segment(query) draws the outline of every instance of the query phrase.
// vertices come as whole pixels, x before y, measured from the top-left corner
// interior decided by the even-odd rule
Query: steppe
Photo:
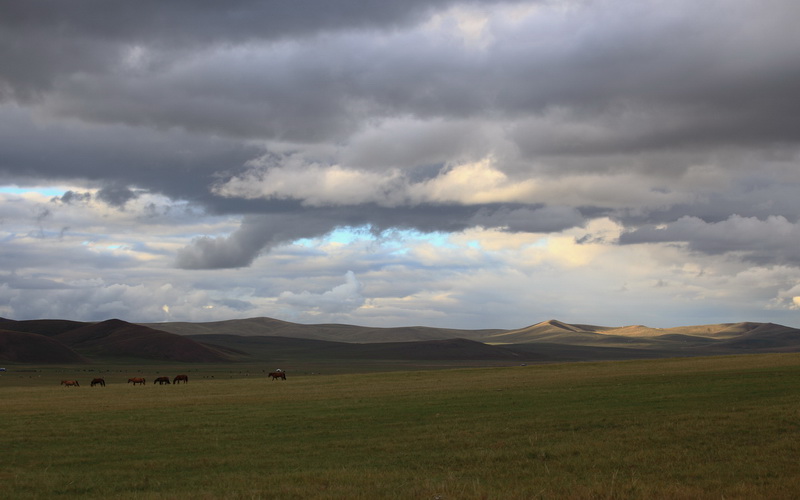
[[[615,328],[568,324],[553,320],[512,331],[441,331],[421,327],[383,330],[335,325],[281,325],[280,335],[269,335],[257,325],[275,321],[257,318],[243,323],[137,325],[116,320],[88,324],[56,320],[0,321],[0,356],[7,371],[0,373],[0,447],[3,451],[0,498],[239,499],[340,499],[409,498],[432,499],[646,499],[794,499],[800,493],[800,357],[797,330],[773,324],[741,323],[662,330],[644,327]],[[154,385],[154,376],[172,376],[187,372],[189,384]],[[278,366],[287,372],[287,380],[270,380],[265,374]],[[81,387],[61,387],[60,379],[80,379]],[[148,378],[142,387],[126,383],[134,375]],[[88,385],[94,377],[105,377],[106,387]]]

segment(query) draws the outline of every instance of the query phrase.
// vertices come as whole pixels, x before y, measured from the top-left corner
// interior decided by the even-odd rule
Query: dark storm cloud
[[[57,2],[10,7],[7,32],[59,44],[76,40],[92,49],[116,44],[118,50],[93,68],[76,68],[76,76],[58,79],[59,97],[49,104],[54,111],[90,121],[171,127],[243,137],[281,138],[303,141],[343,140],[370,118],[409,115],[425,118],[491,117],[515,120],[528,116],[557,117],[542,124],[554,131],[544,138],[537,128],[516,127],[515,141],[528,156],[575,154],[583,155],[719,145],[793,141],[800,114],[800,99],[794,89],[800,86],[800,43],[791,26],[800,10],[793,2],[773,0],[765,3],[731,2],[733,8],[711,12],[708,4],[676,2],[657,11],[650,2],[587,2],[558,14],[534,16],[477,54],[457,44],[377,30],[410,22],[455,2],[336,2],[317,5],[245,2],[184,4],[150,2],[134,7],[100,8],[88,1],[85,9],[69,8]],[[83,55],[81,48],[62,51],[43,67],[56,79],[72,53]],[[321,33],[329,35],[273,45],[258,51],[258,42],[296,34]],[[606,133],[599,137],[586,136],[584,126],[571,133],[570,124],[591,123]],[[24,71],[23,57],[5,66],[9,80]],[[1,44],[12,56],[16,48],[36,51],[37,43]],[[336,31],[365,26],[375,29],[354,34]],[[128,58],[137,69],[120,70],[121,60]],[[207,44],[218,39],[229,44],[211,48]]]
[[[800,261],[800,248],[797,244],[800,239],[800,227],[791,223],[781,216],[773,216],[763,219],[734,215],[723,221],[710,223],[698,218],[685,216],[672,223],[660,226],[645,226],[620,235],[620,244],[679,242],[687,243],[690,249],[708,254],[741,253],[748,259],[763,263],[776,263],[797,265]]]
[[[326,233],[336,227],[329,221],[321,221],[290,214],[282,214],[278,216],[249,216],[244,219],[241,226],[229,236],[219,237],[202,236],[194,240],[191,245],[180,250],[177,255],[177,267],[184,269],[219,269],[245,267],[249,266],[262,250],[279,243]],[[307,224],[312,221],[317,223],[312,227]]]
[[[127,202],[137,198],[138,194],[132,190],[122,186],[106,186],[98,191],[97,195],[98,199],[105,202],[110,205],[115,206],[120,208],[124,207]]]
[[[336,227],[366,225],[377,231],[394,227],[433,231],[458,231],[478,225],[516,231],[556,231],[582,226],[592,217],[610,216],[632,229],[621,241],[627,243],[661,237],[646,225],[696,217],[708,222],[728,221],[732,213],[765,221],[774,215],[794,224],[800,211],[788,166],[795,166],[800,122],[800,38],[794,32],[800,4],[790,0],[734,1],[724,3],[611,1],[541,2],[541,8],[517,21],[487,20],[485,42],[472,46],[454,34],[440,35],[422,25],[435,13],[456,5],[488,5],[500,2],[413,1],[265,2],[60,2],[55,0],[5,3],[0,7],[0,118],[0,178],[10,182],[25,178],[86,182],[100,190],[97,197],[119,207],[143,191],[194,201],[213,213],[249,214],[234,234],[202,236],[178,253],[178,266],[193,269],[249,266],[262,250],[298,238],[323,235]],[[626,177],[595,199],[550,205],[537,198],[500,203],[400,204],[391,209],[357,204],[311,209],[293,192],[249,200],[213,196],[211,186],[246,169],[248,162],[287,150],[323,167],[353,163],[365,172],[395,167],[430,179],[445,171],[441,166],[497,155],[496,168],[518,181],[575,174],[635,174],[642,191],[668,200],[649,204],[647,195],[629,198]],[[732,184],[700,191],[680,178],[697,165],[711,165]],[[702,231],[682,231],[682,237],[711,253],[716,246],[702,243]],[[787,157],[782,167],[765,158],[776,149]],[[767,185],[745,185],[751,175],[764,179]],[[753,174],[769,163],[768,174]],[[746,150],[745,159],[729,159]]]
[[[376,235],[391,229],[416,229],[423,232],[460,231],[475,224],[471,221],[476,209],[472,207],[418,207],[403,211],[392,210],[380,207],[343,207],[336,209],[319,209],[246,216],[237,230],[226,236],[204,236],[197,238],[177,253],[176,266],[185,269],[216,269],[248,267],[260,253],[280,244],[291,242],[298,239],[322,236],[341,226],[361,227],[366,226]]]
[[[397,27],[417,20],[434,9],[443,8],[456,2],[452,0],[409,0],[405,1],[347,0],[320,2],[314,0],[282,1],[237,0],[224,2],[183,0],[168,2],[150,1],[111,3],[100,0],[81,0],[70,2],[54,0],[32,0],[21,2],[5,2],[0,10],[0,67],[14,68],[14,72],[3,72],[0,81],[4,81],[16,95],[26,96],[38,89],[48,88],[57,74],[94,70],[111,62],[120,46],[143,44],[190,50],[197,45],[247,42],[251,40],[273,40],[291,36],[346,29],[372,29]],[[476,1],[470,3],[498,3],[491,0]]]
[[[454,0],[413,0],[395,1],[373,0],[335,0],[324,2],[313,0],[298,0],[291,2],[260,0],[230,0],[222,4],[213,0],[177,0],[169,2],[146,0],[110,4],[102,0],[76,0],[67,4],[57,0],[30,0],[10,3],[3,7],[2,25],[22,31],[33,29],[60,30],[63,34],[80,33],[97,39],[148,40],[154,38],[162,38],[173,43],[214,40],[243,41],[255,38],[273,38],[320,31],[363,28],[396,27],[416,20],[435,9],[441,9],[453,4],[491,4],[502,3],[495,0],[458,1]]]
[[[433,43],[421,36],[409,36],[378,30],[405,24],[456,2],[292,2],[176,3],[147,2],[130,6],[86,2],[83,8],[56,2],[20,2],[1,17],[8,42],[0,45],[9,62],[0,66],[8,88],[29,90],[37,86],[24,76],[30,63],[43,66],[38,72],[61,93],[52,109],[91,121],[163,126],[249,137],[281,137],[312,142],[357,129],[366,112],[375,116],[413,115],[427,118],[495,115],[512,119],[562,109],[564,123],[593,121],[610,132],[604,137],[571,137],[568,131],[543,143],[522,127],[517,142],[529,154],[588,154],[701,145],[793,140],[800,102],[794,89],[800,85],[800,44],[790,24],[800,10],[793,2],[773,0],[765,3],[731,2],[733,8],[712,12],[707,4],[677,2],[658,11],[648,2],[588,2],[561,15],[535,16],[477,54],[453,43]],[[310,33],[328,33],[322,37],[271,45],[268,50],[256,51],[260,41]],[[52,57],[35,57],[39,46],[53,44]],[[374,29],[351,34],[343,30],[367,26]],[[136,69],[122,70],[126,58]]]
[[[59,202],[67,204],[80,203],[84,203],[90,201],[92,197],[91,193],[81,193],[69,190],[59,197],[55,197],[50,200],[53,202]]]
[[[218,172],[238,168],[249,159],[260,153],[262,149],[238,141],[188,134],[178,130],[163,130],[117,125],[100,126],[67,120],[42,123],[16,107],[0,106],[0,182],[13,183],[18,179],[46,179],[51,182],[87,181],[95,186],[124,188],[137,187],[165,194],[177,199],[201,200],[210,198],[207,186],[212,183]]]
[[[480,209],[470,221],[476,225],[491,228],[501,227],[511,232],[538,232],[543,233],[556,232],[582,225],[586,221],[577,209],[570,207],[547,206],[543,207],[512,207],[503,206],[494,208],[488,207]]]

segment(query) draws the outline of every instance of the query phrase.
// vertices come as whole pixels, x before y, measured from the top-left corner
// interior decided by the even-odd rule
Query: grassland
[[[132,387],[111,376],[108,387],[58,387],[57,370],[36,372],[29,380],[0,377],[0,446],[4,466],[0,469],[0,498],[247,498],[398,499],[661,498],[796,498],[800,493],[800,357],[792,354],[615,362],[328,375],[293,375],[286,381],[272,381],[255,372],[226,377],[197,374],[187,385]],[[52,383],[42,384],[40,379],[53,376]]]

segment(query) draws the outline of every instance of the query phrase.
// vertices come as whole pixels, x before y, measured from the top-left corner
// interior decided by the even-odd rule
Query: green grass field
[[[424,371],[289,376],[287,382],[267,380],[263,374],[207,378],[198,373],[187,385],[132,387],[114,373],[107,388],[87,387],[93,374],[81,375],[81,388],[59,387],[59,369],[42,368],[28,379],[0,377],[0,451],[0,498],[263,498],[400,499],[665,498],[797,498],[800,494],[800,355],[757,355],[747,356]]]

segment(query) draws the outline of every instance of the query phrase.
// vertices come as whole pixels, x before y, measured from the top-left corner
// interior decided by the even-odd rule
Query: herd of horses
[[[133,377],[128,379],[127,383],[135,385],[146,385],[146,379],[142,377]],[[188,383],[188,375],[182,374],[174,377],[172,384]],[[68,387],[80,387],[78,380],[62,380],[60,385]],[[170,384],[170,380],[169,377],[162,376],[155,379],[154,384],[158,383],[159,385]],[[106,383],[103,378],[94,378],[90,384],[93,387],[97,385],[105,387]]]
[[[172,384],[188,383],[188,375],[182,374],[174,377]],[[132,383],[134,385],[145,385],[147,379],[140,377],[134,377],[128,379],[128,383]],[[153,383],[154,384],[164,385],[165,384],[170,385],[170,378],[165,376],[161,376],[156,378]]]
[[[188,383],[188,376],[184,374],[181,374],[174,377],[171,383],[169,377],[164,376],[158,377],[154,380],[153,384],[165,385],[173,384]],[[269,373],[268,375],[273,381],[279,379],[286,380],[286,373],[279,369],[278,371]],[[144,386],[146,383],[146,379],[142,377],[133,377],[128,379],[127,383],[135,385],[140,385]],[[60,385],[68,387],[80,387],[78,380],[62,380]],[[105,387],[106,383],[103,378],[94,378],[90,384],[93,387],[97,385]]]
[[[165,384],[169,385],[171,383],[169,377],[162,376],[154,379],[154,384],[164,385]],[[188,383],[188,375],[178,375],[173,379],[172,384],[178,384],[182,382],[184,383]],[[129,379],[129,382],[133,381],[134,385],[136,385],[137,381],[133,379]],[[144,379],[142,379],[141,383],[144,384]]]

